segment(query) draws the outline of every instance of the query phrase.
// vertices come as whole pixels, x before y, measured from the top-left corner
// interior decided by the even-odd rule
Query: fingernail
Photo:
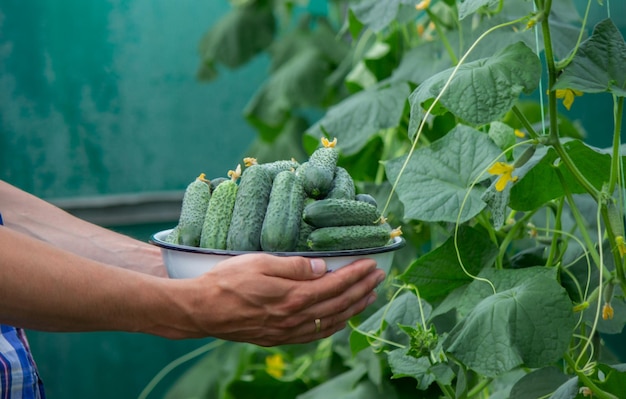
[[[326,264],[324,260],[316,258],[310,260],[311,268],[314,275],[320,275],[325,273],[326,271]]]
[[[367,306],[371,305],[372,304],[376,301],[377,297],[375,294],[373,294],[369,296],[367,302]]]
[[[385,280],[386,276],[385,274],[381,274],[377,279],[376,284],[378,285],[380,284]]]

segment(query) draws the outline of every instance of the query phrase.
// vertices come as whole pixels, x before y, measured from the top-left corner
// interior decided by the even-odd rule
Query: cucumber
[[[295,250],[301,252],[308,251],[309,249],[307,243],[308,235],[316,228],[303,220],[303,215],[301,214],[300,228],[298,236],[298,241]],[[307,197],[304,201],[304,207],[316,201],[315,199]]]
[[[304,163],[297,169],[297,173],[303,184],[305,191],[309,197],[316,198],[324,198],[332,188],[336,168],[339,154],[336,144],[337,140],[335,139],[331,142],[322,137],[322,147],[317,148],[311,155],[308,161]]]
[[[361,225],[365,225],[380,224],[381,215],[376,207],[366,202],[345,199],[333,198],[316,201],[306,206],[303,212],[303,220],[308,223],[318,228],[334,226]]]
[[[262,250],[270,252],[289,252],[294,251],[298,242],[299,233],[305,199],[306,195],[302,186],[298,179],[295,175],[294,171],[286,170],[277,174],[273,183],[265,216],[262,227],[260,241]]]
[[[230,228],[228,234],[226,246],[228,250],[247,251],[256,251],[261,250],[260,238],[262,226],[266,211],[272,186],[272,179],[271,175],[265,168],[260,165],[253,165],[245,169],[241,177],[238,190]]]
[[[375,198],[369,194],[364,193],[360,193],[355,195],[355,200],[369,203],[373,205],[374,206],[378,207],[378,204]]]
[[[247,167],[258,164],[267,169],[273,180],[279,172],[293,170],[297,169],[300,165],[295,159],[287,160],[280,160],[271,162],[263,163],[258,163],[255,158],[248,157],[244,158],[244,162]]]
[[[226,241],[232,217],[236,196],[238,189],[237,180],[239,176],[237,171],[231,174],[231,180],[225,181],[219,184],[215,189],[211,197],[204,219],[199,246],[203,248],[222,249],[226,249]]]
[[[227,181],[230,179],[227,177],[216,177],[218,178],[211,179],[210,182],[210,187],[212,193],[215,189],[216,189],[219,184],[225,181]]]
[[[203,173],[187,186],[183,196],[181,211],[177,227],[178,233],[178,240],[177,244],[181,244],[191,246],[198,246],[199,244],[204,219],[211,195],[208,182],[205,178],[205,174]]]
[[[355,199],[355,187],[354,182],[348,171],[344,167],[336,166],[335,172],[331,190],[327,193],[326,198],[334,198]]]
[[[331,174],[327,171],[314,165],[307,161],[302,164],[296,171],[296,174],[304,188],[307,195],[308,196],[315,199],[324,197],[332,188],[334,174]]]
[[[392,230],[388,223],[377,225],[369,225],[339,226],[319,228],[310,233],[307,242],[309,249],[315,251],[324,251],[347,250],[381,247],[386,245],[395,234],[396,230]]]

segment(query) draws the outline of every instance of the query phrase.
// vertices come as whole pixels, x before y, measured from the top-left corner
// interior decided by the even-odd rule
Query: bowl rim
[[[319,251],[274,252],[262,251],[238,251],[203,248],[178,244],[169,243],[163,240],[174,228],[159,231],[151,235],[148,241],[151,244],[164,249],[195,253],[214,255],[231,256],[258,253],[264,253],[279,256],[325,257],[352,256],[357,256],[377,254],[398,250],[404,246],[406,241],[402,236],[395,237],[391,243],[381,247],[367,248],[351,250]]]

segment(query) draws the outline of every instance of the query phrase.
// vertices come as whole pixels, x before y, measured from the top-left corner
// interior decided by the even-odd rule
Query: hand
[[[201,309],[194,310],[196,321],[207,324],[201,327],[208,335],[232,341],[243,341],[265,346],[308,342],[329,336],[345,327],[347,320],[362,311],[376,299],[375,288],[385,277],[384,271],[376,268],[376,262],[371,259],[363,259],[328,274],[323,260],[300,257],[280,257],[267,254],[251,254],[234,257],[221,263],[211,271],[195,279],[199,292],[209,294],[210,302],[200,299]],[[317,332],[316,319],[321,321]]]

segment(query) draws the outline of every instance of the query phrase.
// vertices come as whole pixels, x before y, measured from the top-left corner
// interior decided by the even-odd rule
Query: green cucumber
[[[262,226],[266,211],[272,186],[272,179],[271,175],[265,168],[260,165],[253,165],[245,169],[241,177],[230,228],[228,235],[226,247],[230,250],[245,251],[256,251],[261,250],[260,238]]]
[[[369,225],[339,226],[319,228],[310,233],[307,242],[309,249],[315,251],[355,250],[353,249],[373,248],[385,246],[393,236],[393,231],[388,223],[377,225]]]
[[[314,198],[324,198],[332,188],[336,168],[339,155],[338,149],[336,147],[336,138],[330,143],[326,138],[322,138],[322,147],[317,148],[311,155],[308,161],[302,164],[297,170],[297,174],[301,181],[308,196]]]
[[[212,193],[217,187],[222,182],[230,180],[228,177],[216,177],[218,178],[211,179],[210,182],[210,187]]]
[[[226,249],[226,241],[231,222],[238,186],[236,182],[239,174],[234,174],[230,180],[220,183],[215,189],[210,199],[204,220],[199,246],[203,248],[220,249]]]
[[[197,246],[199,245],[204,219],[211,195],[209,185],[203,173],[187,186],[183,196],[181,211],[177,227],[178,233],[178,240],[177,244],[181,244],[191,246]]]
[[[375,198],[369,194],[364,193],[360,193],[355,195],[355,200],[369,203],[373,205],[374,206],[378,207],[378,204]]]
[[[250,166],[258,164],[265,168],[270,174],[273,180],[279,172],[293,170],[297,169],[300,165],[295,159],[287,160],[280,160],[271,162],[263,163],[258,163],[255,158],[248,157],[243,159],[246,166]]]
[[[294,251],[297,245],[304,204],[306,196],[303,188],[301,184],[293,171],[282,171],[276,175],[273,183],[265,216],[262,227],[260,241],[262,250],[270,252],[289,252]]]
[[[307,161],[300,165],[296,171],[296,174],[304,188],[307,195],[312,198],[323,198],[332,188],[334,174],[331,174],[327,171],[314,165]]]
[[[331,198],[317,201],[306,206],[303,212],[303,220],[308,223],[318,228],[334,226],[361,225],[370,225],[380,223],[381,215],[376,207],[366,202],[336,198]]]
[[[326,198],[334,198],[355,199],[355,187],[354,182],[351,176],[347,170],[343,167],[337,166],[335,172],[331,190],[327,193]]]
[[[307,197],[304,202],[304,206],[302,214],[300,216],[301,219],[300,224],[300,228],[298,236],[298,240],[295,251],[302,252],[309,250],[307,242],[308,235],[316,228],[303,220],[303,215],[304,209],[308,205],[317,201],[313,198]]]

